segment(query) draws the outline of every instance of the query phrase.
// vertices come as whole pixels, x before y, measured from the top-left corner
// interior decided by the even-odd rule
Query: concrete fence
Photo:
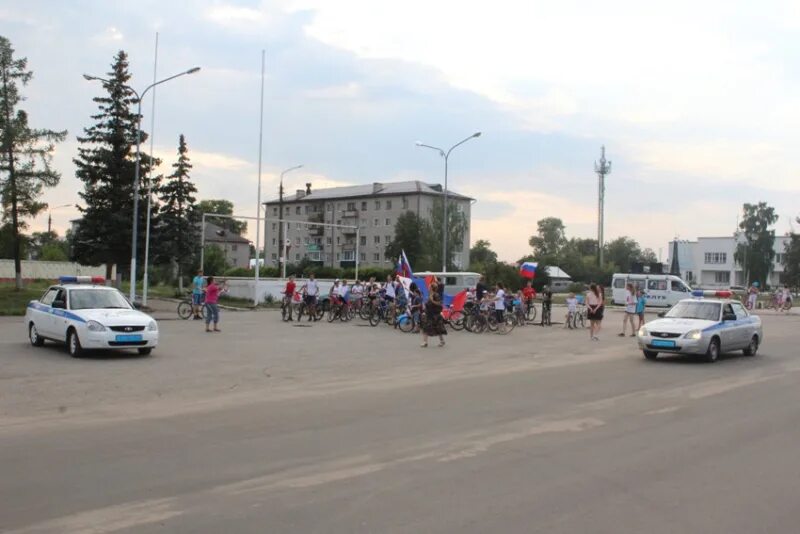
[[[24,280],[35,280],[39,279],[50,280],[54,280],[61,276],[105,276],[105,266],[86,266],[71,262],[49,261],[33,261],[23,260],[21,265],[22,269],[22,276]],[[0,259],[0,281],[14,281],[15,277],[14,262],[12,259]],[[116,270],[112,270],[112,278],[115,276]]]
[[[232,297],[247,299],[253,299],[254,293],[255,282],[254,278],[229,277],[215,277],[217,281],[226,280],[229,290],[228,295]],[[283,296],[282,294],[286,285],[286,280],[275,278],[260,278],[258,284],[258,301],[263,302],[269,294],[278,302]],[[333,280],[324,280],[318,279],[320,290],[320,295],[327,295],[333,284]],[[299,278],[295,280],[298,290],[307,280]]]

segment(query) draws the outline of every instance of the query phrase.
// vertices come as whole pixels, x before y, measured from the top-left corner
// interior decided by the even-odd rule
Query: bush
[[[224,273],[224,276],[229,277],[251,277],[255,274],[252,270],[242,267],[237,267],[226,270]]]
[[[573,282],[567,287],[567,292],[572,293],[579,294],[583,293],[588,289],[585,283],[578,282]]]

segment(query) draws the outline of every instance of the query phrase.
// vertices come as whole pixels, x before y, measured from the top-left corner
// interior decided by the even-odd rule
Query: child
[[[570,293],[566,301],[567,308],[566,323],[565,328],[572,328],[574,318],[577,312],[578,299],[574,293]]]
[[[218,327],[219,317],[219,313],[218,302],[219,296],[222,291],[219,285],[216,284],[212,275],[207,278],[207,285],[205,288],[206,324],[206,332],[210,332],[212,331],[209,327],[212,321],[214,325],[213,332],[221,332]]]
[[[639,289],[637,294],[636,309],[636,313],[638,317],[638,325],[637,330],[641,328],[645,323],[644,315],[646,306],[646,299],[644,291],[641,289]]]

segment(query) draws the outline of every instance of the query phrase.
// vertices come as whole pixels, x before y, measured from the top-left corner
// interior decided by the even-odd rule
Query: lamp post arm
[[[449,157],[449,154],[457,147],[465,143],[471,139],[475,137],[475,135],[471,135],[451,147],[447,152],[445,156],[445,157]]]

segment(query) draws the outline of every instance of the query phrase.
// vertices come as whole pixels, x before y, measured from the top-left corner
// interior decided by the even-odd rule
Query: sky
[[[606,241],[626,234],[666,258],[669,239],[732,235],[743,202],[767,201],[781,217],[774,229],[783,235],[800,211],[800,157],[800,47],[795,46],[800,23],[800,3],[795,1],[681,0],[660,4],[632,0],[580,1],[497,0],[483,4],[445,0],[284,0],[238,1],[194,0],[119,2],[80,0],[0,0],[0,33],[10,39],[18,56],[27,57],[34,78],[24,91],[31,126],[70,131],[53,158],[62,182],[43,197],[52,207],[78,203],[82,183],[73,176],[78,134],[91,124],[101,86],[83,79],[81,74],[105,75],[117,50],[129,53],[132,86],[140,90],[153,82],[155,33],[159,33],[158,79],[200,65],[200,73],[170,81],[145,97],[143,129],[153,135],[154,153],[165,161],[159,171],[168,174],[181,132],[187,137],[199,199],[223,198],[233,201],[237,215],[257,215],[261,50],[266,50],[262,184],[263,200],[276,198],[280,171],[301,163],[304,167],[285,176],[289,192],[311,181],[313,188],[401,180],[443,181],[443,162],[435,152],[415,146],[416,141],[447,148],[479,130],[483,135],[455,149],[450,158],[449,189],[474,197],[471,240],[488,239],[502,260],[513,261],[530,252],[528,242],[540,218],[555,216],[565,221],[567,237],[596,237],[598,185],[594,165],[604,144],[613,169],[606,179]],[[72,206],[52,210],[53,226],[61,234],[78,214]],[[30,222],[33,230],[46,229],[47,213]]]

